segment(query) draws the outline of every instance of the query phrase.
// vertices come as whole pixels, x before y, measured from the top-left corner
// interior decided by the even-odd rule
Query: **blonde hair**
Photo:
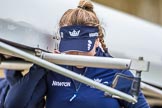
[[[106,44],[104,43],[104,39],[103,39],[104,37],[103,30],[100,24],[98,17],[97,17],[95,12],[93,10],[93,4],[89,1],[91,0],[80,0],[78,7],[74,9],[70,9],[65,12],[61,18],[59,24],[60,27],[74,25],[84,25],[93,26],[97,26],[99,30],[99,37],[98,37],[102,47],[105,50],[103,51],[107,51]]]

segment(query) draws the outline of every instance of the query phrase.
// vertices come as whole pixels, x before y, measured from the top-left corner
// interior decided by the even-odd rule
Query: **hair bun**
[[[78,8],[80,8],[84,9],[88,11],[92,11],[93,13],[93,5],[90,0],[80,0]]]

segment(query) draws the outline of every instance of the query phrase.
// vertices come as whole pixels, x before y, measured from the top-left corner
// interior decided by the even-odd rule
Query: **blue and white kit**
[[[125,108],[149,108],[149,106],[144,97],[141,91],[140,92],[138,98],[138,103],[134,104],[121,100],[107,96],[104,95],[104,92],[97,89],[92,86],[87,85],[61,75],[50,71],[40,67],[36,65],[33,65],[30,70],[28,74],[23,77],[13,85],[10,88],[6,96],[4,103],[4,107],[1,108],[43,108],[45,104],[46,108],[121,108],[122,105]],[[81,74],[95,81],[99,82],[108,86],[111,86],[112,82],[116,73],[121,73],[132,77],[133,76],[130,71],[126,70],[107,69],[99,68],[95,68],[87,67],[80,69],[73,66],[62,66],[64,67],[75,72],[79,74]],[[119,90],[129,94],[131,86],[130,83],[122,83],[124,84],[118,86]],[[99,47],[96,52],[97,52],[95,56],[107,57],[111,57],[108,53],[104,53]],[[44,97],[46,94],[46,101],[45,103]]]

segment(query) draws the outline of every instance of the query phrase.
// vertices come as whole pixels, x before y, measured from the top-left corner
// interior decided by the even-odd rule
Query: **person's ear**
[[[100,38],[97,38],[94,45],[96,46],[94,47],[99,47],[99,42],[100,44],[99,39]]]

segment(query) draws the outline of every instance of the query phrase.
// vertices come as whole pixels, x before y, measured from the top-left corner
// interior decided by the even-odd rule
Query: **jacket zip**
[[[78,87],[77,87],[75,82],[72,78],[72,82],[74,83],[75,91],[73,95],[70,99],[69,101],[71,102],[77,97],[78,93],[79,90],[82,84],[80,81]],[[84,77],[87,71],[87,67],[86,67],[84,72],[83,75]]]

